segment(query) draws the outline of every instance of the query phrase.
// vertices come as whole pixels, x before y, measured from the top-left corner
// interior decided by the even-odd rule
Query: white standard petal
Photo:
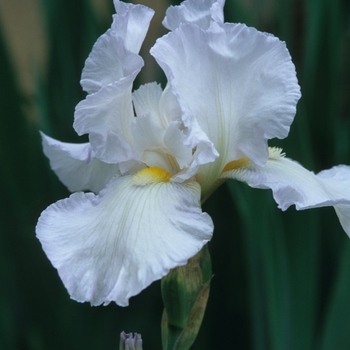
[[[233,162],[227,167],[227,171],[223,172],[221,178],[231,178],[245,182],[250,186],[255,188],[272,189],[274,198],[280,209],[285,210],[290,206],[294,204],[297,210],[328,206],[334,206],[344,230],[350,237],[350,166],[341,165],[328,170],[323,171],[316,175],[304,168],[298,163],[281,155],[279,150],[271,148],[269,159],[264,167],[260,167],[253,164],[246,158]]]
[[[133,129],[134,147],[143,163],[151,167],[155,166],[166,169],[170,174],[175,174],[190,164],[192,160],[192,150],[183,144],[184,135],[179,128],[179,124],[176,122],[171,122],[167,129],[164,129],[160,123],[149,115],[136,118]]]
[[[163,92],[159,102],[159,109],[161,117],[162,118],[160,119],[165,121],[164,125],[168,126],[172,121],[181,121],[182,119],[182,114],[181,109],[175,95],[173,93],[169,84],[167,84]]]
[[[165,129],[174,121],[181,122],[181,110],[176,98],[172,92],[170,87],[168,84],[163,91],[160,85],[154,82],[143,85],[141,85],[139,89],[133,92],[133,102],[137,117],[140,117],[148,114],[158,121],[161,126]]]
[[[150,114],[141,117],[137,117],[133,126],[133,144],[135,149],[143,163],[151,167],[155,166],[163,168],[172,173],[171,165],[168,162],[166,156],[166,151],[164,145],[163,139],[165,130],[162,127]]]
[[[112,178],[117,174],[119,170],[117,164],[108,164],[104,163],[94,156],[94,154],[89,143],[80,144],[64,143],[49,137],[42,133],[41,132],[44,153],[49,159],[51,167],[57,175],[61,182],[72,192],[85,190],[89,190],[97,193],[101,191]]]
[[[188,166],[192,160],[192,149],[184,144],[185,136],[182,130],[182,124],[180,120],[181,112],[174,96],[168,87],[163,92],[159,84],[151,83],[141,86],[138,90],[133,93],[133,100],[135,109],[138,116],[135,120],[133,128],[133,144],[143,162],[150,166],[156,166],[164,168],[169,172],[173,174]]]
[[[117,14],[113,16],[112,30],[115,31],[118,36],[122,37],[125,43],[125,47],[131,52],[138,53],[140,49],[148,30],[150,22],[154,14],[154,10],[142,5],[138,4],[134,5],[135,4],[126,3],[116,0],[114,0],[114,4]]]
[[[68,199],[62,200],[50,206],[42,213],[36,228],[37,236],[41,242],[45,252],[58,272],[72,298],[81,302],[88,301],[93,305],[107,304],[112,301],[122,306],[127,306],[129,298],[136,295],[154,281],[160,279],[174,267],[186,264],[187,260],[197,253],[211,237],[213,229],[212,220],[206,213],[202,213],[200,206],[200,186],[195,182],[182,183],[162,182],[158,175],[162,176],[161,169],[153,169],[147,168],[133,176],[116,177],[97,197],[91,193],[85,194],[80,192],[72,194]],[[164,176],[164,181],[168,181],[168,177]]]
[[[115,7],[120,13],[114,16],[114,21],[111,28],[99,38],[87,60],[83,71],[81,83],[83,87],[89,94],[86,98],[77,105],[73,127],[79,135],[88,134],[92,148],[98,158],[107,163],[119,163],[135,165],[139,160],[132,146],[131,127],[134,117],[131,93],[133,82],[143,65],[143,59],[137,54],[146,34],[153,11],[144,6],[127,4],[115,0]]]
[[[197,25],[204,29],[208,28],[213,20],[218,22],[223,23],[223,9],[225,0],[187,0],[182,2],[179,6],[170,6],[166,12],[166,16],[163,21],[163,25],[170,30],[174,30],[178,27],[183,23],[192,23]]]
[[[85,62],[80,83],[84,90],[90,94],[95,93],[103,87],[113,83],[131,75],[135,72],[139,72],[143,65],[143,61],[140,56],[127,50],[124,42],[122,38],[115,35],[116,34],[110,29],[98,39],[94,45],[90,54]]]
[[[143,64],[141,59],[137,54],[146,35],[154,11],[142,5],[136,5],[126,4],[116,1],[115,4],[118,14],[114,16],[114,20],[111,28],[96,41],[90,54],[86,61],[82,74],[81,84],[84,90],[89,93],[93,93],[98,91],[102,87],[115,82],[130,75],[135,71],[139,71]]]
[[[170,154],[175,158],[180,169],[184,169],[184,168],[188,167],[193,157],[192,153],[192,149],[184,144],[185,137],[184,133],[180,130],[180,126],[178,122],[171,122],[164,135],[164,144],[169,151]]]
[[[296,77],[295,68],[285,44],[271,35],[259,32],[242,24],[221,24],[213,22],[207,32],[194,25],[188,24],[182,26],[158,40],[151,52],[165,72],[169,82],[182,110],[185,125],[187,120],[196,119],[200,128],[214,144],[220,156],[215,162],[200,169],[200,180],[204,190],[208,189],[217,178],[226,164],[231,161],[246,156],[253,162],[261,166],[266,162],[268,155],[267,140],[274,137],[281,138],[286,137],[296,111],[296,104],[300,96],[300,90]],[[186,123],[190,126],[192,121]]]
[[[131,129],[134,118],[131,95],[131,91],[133,80],[137,73],[119,82],[104,87],[94,94],[89,95],[76,106],[75,115],[74,127],[79,135],[89,134],[89,139],[93,150],[98,158],[107,163],[113,163],[126,162],[132,160],[139,161],[132,145],[132,140]]]
[[[150,83],[143,85],[141,85],[139,89],[133,92],[132,97],[135,110],[137,116],[140,117],[147,115],[149,115],[156,119],[160,120],[159,113],[159,104],[163,91],[160,84],[154,83]]]

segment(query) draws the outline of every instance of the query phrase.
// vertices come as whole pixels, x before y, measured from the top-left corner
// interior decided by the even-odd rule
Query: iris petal
[[[218,22],[223,23],[223,7],[226,0],[186,0],[178,6],[170,6],[166,12],[166,17],[164,18],[163,25],[170,30],[174,30],[182,24],[185,23],[192,23],[197,25],[204,29],[208,28],[213,20]]]
[[[258,165],[263,166],[268,157],[267,140],[274,137],[283,138],[287,136],[296,111],[296,104],[300,96],[300,90],[296,77],[295,68],[285,44],[273,36],[259,32],[242,24],[220,24],[213,21],[210,28],[206,31],[193,24],[185,24],[158,40],[151,52],[165,72],[171,87],[178,100],[183,113],[184,124],[196,131],[198,144],[207,137],[214,145],[220,156],[214,163],[201,167],[198,175],[205,192],[217,178],[227,163],[245,156]],[[203,134],[198,131],[198,126]]]
[[[88,134],[91,146],[97,157],[107,163],[115,163],[124,162],[132,160],[139,161],[138,157],[133,148],[132,141],[131,129],[134,118],[131,97],[131,88],[136,72],[131,76],[121,81],[107,86],[99,90],[97,93],[88,95],[86,99],[82,101],[76,106],[74,126],[79,135]]]
[[[114,3],[117,14],[113,16],[113,23],[111,29],[116,32],[117,35],[123,38],[125,45],[126,49],[134,53],[138,53],[144,40],[148,30],[150,22],[154,14],[154,10],[142,5],[138,4],[133,4],[122,2],[123,1],[114,0]]]
[[[291,205],[295,205],[297,210],[328,206],[334,206],[344,230],[350,237],[350,166],[340,165],[316,174],[307,170],[298,163],[290,159],[284,157],[273,151],[272,154],[264,167],[260,167],[250,162],[246,162],[244,166],[225,172],[220,176],[223,178],[231,178],[245,182],[250,186],[255,188],[272,189],[274,198],[280,209],[285,210]]]
[[[62,200],[48,207],[42,214],[38,222],[36,231],[45,252],[57,270],[72,298],[80,302],[88,301],[93,305],[107,304],[112,301],[122,306],[128,305],[129,298],[137,294],[154,281],[164,276],[174,267],[186,264],[187,260],[198,252],[211,237],[213,229],[211,218],[200,210],[200,186],[195,182],[180,183],[168,182],[153,182],[147,184],[138,180],[133,181],[133,176],[123,176],[113,179],[98,196],[91,193],[76,192],[67,199]]]
[[[89,134],[90,143],[97,157],[107,163],[116,163],[121,162],[133,164],[139,160],[132,146],[131,127],[134,117],[131,93],[133,82],[143,65],[143,61],[138,52],[148,29],[149,23],[154,12],[146,7],[139,5],[125,4],[115,0],[116,9],[120,12],[115,17],[111,28],[97,40],[86,62],[82,75],[81,85],[90,94],[77,105],[73,127],[79,135]]]
[[[66,143],[58,141],[41,133],[43,141],[44,154],[49,158],[51,167],[55,172],[63,184],[72,192],[76,191],[89,190],[97,193],[104,188],[109,181],[117,174],[119,170],[117,164],[106,164],[96,158],[89,143],[79,144]]]
[[[111,84],[129,75],[134,71],[140,69],[142,65],[142,60],[137,56],[148,29],[150,21],[155,11],[141,5],[126,4],[115,0],[115,6],[118,13],[113,16],[113,23],[110,29],[97,40],[89,56],[86,61],[82,74],[81,84],[84,90],[89,93],[97,92],[102,87]]]

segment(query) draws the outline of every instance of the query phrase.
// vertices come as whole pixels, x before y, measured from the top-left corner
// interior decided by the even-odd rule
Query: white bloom
[[[223,0],[187,0],[180,6],[169,8],[163,24],[172,31],[157,41],[151,52],[167,76],[168,84],[164,90],[155,83],[147,84],[132,92],[133,82],[144,63],[138,54],[154,11],[140,5],[127,4],[114,0],[116,11],[111,28],[97,40],[83,70],[81,83],[88,96],[76,106],[74,127],[79,135],[89,134],[89,143],[77,145],[62,143],[43,135],[44,151],[61,181],[74,193],[68,198],[49,206],[39,218],[36,232],[48,257],[57,269],[72,298],[96,305],[113,301],[122,306],[128,305],[128,299],[175,267],[183,265],[210,240],[213,230],[211,218],[201,211],[201,199],[206,198],[224,179],[233,178],[258,188],[271,188],[279,206],[283,211],[293,204],[299,209],[333,205],[345,230],[350,235],[350,167],[339,166],[315,175],[282,155],[278,149],[268,149],[267,139],[286,137],[295,114],[300,92],[294,67],[285,44],[275,37],[244,25],[223,22]]]

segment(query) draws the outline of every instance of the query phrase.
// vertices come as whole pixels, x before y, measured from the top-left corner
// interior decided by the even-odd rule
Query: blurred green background
[[[160,323],[162,308],[159,282],[155,282],[138,296],[132,298],[129,307],[122,308],[112,304],[106,307],[91,307],[71,300],[57,274],[43,252],[34,231],[38,216],[48,205],[70,195],[50,169],[41,149],[39,129],[53,137],[66,142],[82,142],[72,128],[74,107],[84,96],[79,84],[81,70],[94,42],[110,26],[113,9],[112,0],[46,0],[38,1],[0,0],[0,142],[1,171],[0,252],[0,349],[78,349],[118,349],[119,334],[122,330],[142,333],[145,349],[160,349]],[[340,226],[332,207],[296,213],[294,207],[283,213],[279,211],[269,191],[253,190],[243,184],[231,181],[222,186],[203,207],[213,218],[215,225],[214,237],[209,246],[212,257],[214,277],[204,322],[193,349],[269,349],[273,350],[304,349],[337,350],[350,349],[350,241]],[[287,155],[315,172],[340,164],[350,164],[350,0],[227,0],[225,8],[226,21],[242,22],[273,34],[286,41],[296,67],[303,96],[298,105],[298,112],[288,139],[270,142],[283,148]],[[167,32],[160,24],[170,0],[142,1],[158,11],[142,53],[146,59],[146,67],[135,84],[156,80],[163,81],[164,77],[147,53],[157,37]]]

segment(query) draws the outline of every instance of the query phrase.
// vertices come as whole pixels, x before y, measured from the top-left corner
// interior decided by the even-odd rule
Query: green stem
[[[188,261],[187,265],[178,267],[170,271],[169,274],[162,279],[162,293],[164,305],[165,306],[162,319],[162,338],[163,350],[188,350],[196,338],[203,319],[209,294],[210,286],[210,281],[212,276],[210,254],[206,245],[201,251]]]

